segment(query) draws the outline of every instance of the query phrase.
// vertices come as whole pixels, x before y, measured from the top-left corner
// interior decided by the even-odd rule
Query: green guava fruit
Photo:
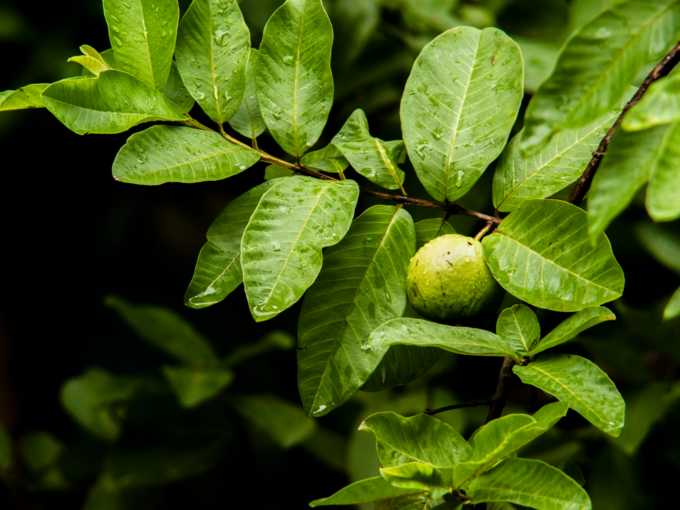
[[[433,321],[449,323],[477,318],[486,313],[497,303],[502,293],[502,289],[496,282],[482,257],[481,243],[469,237],[455,234],[438,237],[424,245],[410,260],[407,277],[407,294],[412,307],[422,316]]]

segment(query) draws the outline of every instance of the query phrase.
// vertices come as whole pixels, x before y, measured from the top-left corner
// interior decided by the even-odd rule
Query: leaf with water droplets
[[[250,33],[236,0],[194,0],[180,23],[177,41],[176,58],[179,71],[188,90],[208,116],[219,125],[224,124],[236,114],[242,102],[246,85],[246,67],[248,62],[250,47]]]
[[[415,224],[416,234],[416,251],[433,239],[443,235],[455,234],[455,231],[448,221],[444,218],[432,218],[420,221]]]
[[[177,68],[177,64],[173,61],[171,67],[171,69],[167,84],[163,91],[164,95],[179,107],[182,112],[188,113],[193,107],[195,103],[194,99],[189,93],[184,84]]]
[[[497,333],[514,351],[528,353],[532,348],[540,339],[540,327],[536,315],[529,307],[519,304],[503,310],[497,320]]]
[[[266,125],[262,116],[257,96],[256,85],[256,71],[259,58],[258,50],[251,48],[246,70],[246,74],[245,89],[242,102],[237,112],[229,121],[230,126],[244,136],[253,139],[261,135],[266,129]]]
[[[297,302],[318,276],[322,263],[322,248],[335,245],[344,237],[350,226],[359,194],[358,185],[353,180],[337,181],[326,181],[304,176],[294,176],[283,180],[265,193],[252,216],[243,234],[241,259],[246,295],[253,318],[258,322],[271,319]]]
[[[407,83],[401,104],[401,116],[404,139],[409,156],[419,178],[430,195],[438,200],[455,200],[466,194],[488,166],[501,152],[516,118],[523,94],[523,63],[519,47],[499,29],[488,28],[481,31],[470,27],[457,27],[442,34],[423,49],[414,66]]]
[[[364,340],[374,329],[387,320],[401,316],[406,306],[405,281],[408,263],[415,250],[415,236],[412,218],[405,210],[382,205],[372,207],[356,219],[346,237],[336,246],[325,251],[323,269],[305,297],[298,326],[298,386],[304,409],[308,415],[320,416],[329,412],[351,398],[368,379],[379,364],[388,348],[362,348]]]
[[[340,150],[335,145],[331,144],[323,149],[306,154],[301,161],[305,167],[330,173],[339,173],[345,170],[349,165],[349,163]]]
[[[32,84],[20,88],[16,90],[11,90],[0,92],[0,112],[5,111],[36,108],[41,108],[45,107],[41,95],[46,88],[50,86],[49,84]]]
[[[119,69],[132,75],[153,88],[163,90],[167,82],[175,46],[179,16],[179,7],[176,0],[103,0],[104,11],[111,43]]]
[[[257,76],[257,92],[263,117],[271,134],[280,146],[289,154],[299,158],[313,146],[320,137],[332,105],[334,89],[330,63],[333,38],[333,30],[321,0],[287,0],[270,18],[265,28],[261,45]]]

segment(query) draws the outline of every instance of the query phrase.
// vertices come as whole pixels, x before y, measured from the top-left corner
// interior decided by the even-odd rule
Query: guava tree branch
[[[582,201],[590,186],[610,142],[612,136],[621,123],[625,114],[634,105],[642,98],[652,83],[661,78],[667,76],[670,72],[680,61],[680,41],[649,74],[633,97],[624,107],[621,114],[603,138],[597,150],[593,153],[593,157],[583,173],[576,183],[575,187],[567,201],[573,204],[577,204]]]
[[[513,372],[513,368],[516,363],[512,358],[506,357],[503,362],[498,378],[496,390],[494,394],[491,398],[492,402],[487,417],[486,424],[491,421],[500,417],[505,406],[507,393],[510,381],[514,374]]]
[[[464,408],[482,406],[491,406],[491,399],[485,399],[483,400],[475,401],[466,403],[450,405],[439,408],[433,409],[425,409],[423,414],[429,415],[433,415],[441,413],[446,411]]]

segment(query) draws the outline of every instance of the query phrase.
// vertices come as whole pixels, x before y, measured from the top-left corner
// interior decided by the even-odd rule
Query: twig
[[[508,385],[510,380],[514,374],[512,369],[516,362],[510,357],[506,357],[503,362],[498,378],[496,390],[493,396],[491,397],[492,401],[487,417],[486,424],[491,421],[500,417],[506,402],[506,396],[508,389]]]
[[[591,186],[592,180],[602,160],[613,134],[621,123],[626,112],[641,99],[653,82],[667,75],[680,61],[680,41],[649,74],[633,97],[624,107],[620,115],[604,137],[601,142],[597,150],[593,153],[593,157],[583,173],[576,183],[575,187],[567,201],[572,204],[576,204],[580,203]]]
[[[460,404],[456,404],[443,407],[435,409],[425,409],[423,414],[430,415],[434,415],[446,411],[464,408],[480,406],[490,406],[492,403],[490,399],[482,400]]]
[[[478,241],[485,235],[493,228],[497,227],[497,223],[491,222],[487,222],[486,226],[481,229],[474,237],[474,240]]]

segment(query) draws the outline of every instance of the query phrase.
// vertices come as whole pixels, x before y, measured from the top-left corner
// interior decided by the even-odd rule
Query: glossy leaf
[[[164,95],[180,108],[181,112],[188,113],[196,103],[186,88],[184,84],[177,68],[177,64],[173,61],[167,84],[163,91]]]
[[[167,82],[175,46],[179,16],[179,6],[176,0],[103,0],[104,13],[108,27],[109,37],[119,69],[132,75],[151,87],[162,91]]]
[[[250,34],[236,0],[194,0],[182,18],[177,37],[176,59],[179,72],[189,92],[209,117],[220,126],[235,115],[243,100],[246,83],[246,70],[250,48]]]
[[[510,356],[518,360],[518,355],[508,347],[502,338],[485,330],[462,327],[456,327],[439,324],[425,320],[408,318],[401,318],[388,321],[372,332],[366,343],[367,347],[378,348],[395,345],[409,345],[423,347],[437,347],[457,354],[483,356]]]
[[[256,321],[260,322],[274,317],[297,302],[318,276],[322,263],[322,248],[335,245],[344,237],[350,226],[359,194],[358,185],[353,181],[321,181],[312,177],[296,176],[284,180],[265,193],[247,225],[243,235],[241,259],[246,294],[251,312]]]
[[[420,493],[422,489],[404,489],[396,487],[382,477],[375,477],[359,481],[349,485],[329,497],[312,501],[310,507],[334,505],[352,505],[364,503],[406,495]]]
[[[422,414],[407,418],[391,412],[373,414],[361,423],[359,429],[372,432],[376,438],[378,454],[381,462],[385,467],[392,467],[411,462],[417,462],[445,467],[455,465],[462,461],[467,460],[472,452],[471,447],[453,427],[431,416]]]
[[[406,306],[405,279],[408,263],[414,252],[415,236],[412,219],[405,210],[390,206],[373,206],[356,219],[347,235],[339,244],[325,252],[323,269],[306,295],[298,326],[298,385],[305,413],[320,417],[343,403],[356,393],[379,364],[388,348],[364,348],[364,340],[374,329],[387,320],[401,316]]]
[[[561,130],[584,126],[609,111],[620,101],[643,64],[664,54],[680,25],[680,2],[676,0],[633,0],[618,6],[615,10],[605,11],[592,21],[579,29],[567,42],[561,52],[552,75],[541,86],[532,98],[526,113],[524,130],[521,137],[520,149],[528,154],[535,154],[544,147],[551,137]]]
[[[452,487],[452,467],[438,467],[428,464],[414,462],[398,465],[400,466],[382,468],[380,471],[382,476],[394,486],[407,489],[417,489],[430,491],[432,497],[436,498],[440,497],[449,492]]]
[[[184,297],[185,304],[191,308],[198,309],[213,305],[221,301],[243,282],[240,257],[241,251],[241,240],[246,227],[263,194],[279,181],[268,181],[250,190],[236,199],[227,206],[213,222],[206,235],[208,241],[203,247],[199,255],[193,277]]]
[[[11,90],[0,92],[0,112],[6,111],[35,108],[41,108],[45,107],[41,95],[46,88],[50,86],[49,84],[32,84],[15,90]]]
[[[163,366],[163,373],[170,385],[177,395],[180,403],[185,408],[192,408],[197,406],[204,402],[217,396],[230,384],[234,377],[231,371],[219,368],[198,369],[189,367],[181,367]]]
[[[361,391],[379,391],[401,385],[408,384],[422,375],[434,365],[444,353],[441,349],[426,347],[421,347],[401,345],[396,345],[389,348],[378,365],[362,387]]]
[[[572,339],[582,332],[600,323],[607,321],[615,320],[617,318],[611,311],[604,307],[589,307],[571,316],[562,322],[539,342],[537,346],[532,349],[530,353],[533,356],[548,349],[566,342]]]
[[[584,127],[561,131],[554,136],[547,145],[534,156],[524,157],[518,147],[521,133],[514,137],[500,157],[496,169],[493,185],[493,204],[499,211],[510,212],[524,200],[550,197],[578,179],[592,158],[593,151],[597,150],[601,140],[605,135],[620,113],[618,109],[607,113]]]
[[[240,173],[258,162],[260,157],[258,152],[226,141],[219,133],[186,127],[158,125],[132,135],[116,157],[113,166],[113,175],[116,180],[129,183],[145,185],[157,185],[169,182],[189,183],[220,180]]]
[[[540,339],[540,327],[536,315],[529,307],[520,304],[504,309],[498,318],[496,327],[498,336],[502,338],[510,348],[517,352],[529,352],[532,348]]]
[[[516,366],[512,369],[524,383],[533,385],[563,401],[597,427],[614,437],[618,437],[621,433],[624,425],[625,404],[615,385],[603,371],[590,361],[578,356],[561,354],[548,354],[526,366]]]
[[[433,239],[442,235],[447,235],[456,233],[450,223],[443,218],[432,218],[417,222],[415,225],[416,233],[416,251]]]
[[[96,58],[90,56],[80,55],[79,56],[71,57],[67,62],[74,62],[79,64],[86,69],[95,76],[99,76],[100,73],[111,69],[106,63]]]
[[[591,502],[586,492],[573,480],[558,469],[537,460],[511,458],[504,461],[497,467],[473,480],[467,493],[472,503],[494,502],[508,502],[540,510],[591,510]]]
[[[340,131],[332,140],[332,144],[340,150],[342,154],[356,171],[374,183],[384,188],[392,190],[399,189],[404,193],[402,186],[405,178],[405,173],[397,165],[404,162],[406,154],[404,144],[401,140],[386,142],[370,135],[367,118],[363,110],[357,109],[345,123]]]
[[[349,165],[349,161],[345,158],[340,150],[334,145],[331,144],[323,149],[305,154],[301,161],[304,166],[313,169],[333,173],[342,173]]]
[[[646,199],[646,207],[651,217],[656,221],[670,221],[680,218],[680,120],[670,125],[664,137],[664,144],[650,172],[650,179]]]
[[[402,129],[408,154],[419,178],[430,195],[437,200],[455,200],[466,194],[485,169],[502,151],[518,112],[523,93],[523,65],[519,46],[499,30],[491,27],[482,31],[469,27],[458,27],[442,34],[424,48],[415,63],[405,89],[401,104]]]
[[[287,0],[272,16],[265,27],[261,46],[257,77],[257,92],[263,117],[272,136],[287,153],[299,158],[313,146],[319,138],[328,117],[333,99],[334,87],[330,64],[333,33],[331,24],[320,0]]]
[[[643,97],[626,114],[620,126],[627,131],[636,131],[645,130],[658,125],[667,124],[680,120],[680,75],[675,74],[663,78],[651,84]]]
[[[102,72],[97,79],[84,78],[68,79],[49,86],[43,93],[42,97],[46,107],[67,127],[78,134],[110,134],[121,133],[139,124],[152,121],[184,121],[185,118],[180,108],[168,99],[164,95],[124,72],[114,70]]]
[[[143,339],[155,347],[188,364],[200,366],[215,364],[217,357],[211,345],[191,324],[178,314],[167,308],[148,305],[135,305],[115,296],[109,296],[106,300],[106,305],[115,310],[128,325]]]
[[[680,316],[680,288],[678,288],[673,295],[664,310],[664,320],[669,320],[674,318]]]
[[[262,394],[264,395],[242,395],[231,399],[232,403],[237,411],[257,428],[264,432],[282,448],[289,448],[299,443],[311,435],[315,430],[316,422],[306,417],[298,405],[291,404],[274,395]]]
[[[262,116],[257,96],[256,81],[257,66],[259,59],[259,51],[251,47],[246,69],[244,95],[241,103],[234,116],[229,119],[229,123],[232,128],[242,135],[252,139],[256,138],[262,134],[266,129],[266,125]]]
[[[494,233],[484,238],[482,244],[484,258],[495,278],[507,291],[531,305],[556,311],[575,311],[614,300],[622,294],[624,283],[623,272],[613,255],[608,239],[601,233],[597,238],[595,247],[591,246],[587,229],[587,214],[576,206],[556,200],[532,200],[523,202],[500,225]]]

